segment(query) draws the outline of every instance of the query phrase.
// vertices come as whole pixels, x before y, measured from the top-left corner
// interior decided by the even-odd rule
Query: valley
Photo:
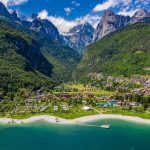
[[[36,115],[52,115],[58,117],[69,119],[98,114],[119,114],[150,119],[150,33],[150,13],[145,10],[138,10],[132,17],[119,15],[108,9],[101,18],[96,28],[89,23],[79,24],[68,31],[67,33],[61,34],[55,25],[47,19],[43,19],[39,18],[38,14],[34,14],[30,17],[31,21],[17,17],[17,11],[10,13],[1,1],[0,3],[0,89],[0,116],[3,118],[7,117],[14,118],[27,118]]]

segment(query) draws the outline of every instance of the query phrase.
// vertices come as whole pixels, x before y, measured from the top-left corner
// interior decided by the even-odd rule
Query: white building
[[[88,111],[93,109],[92,108],[88,106],[84,106],[83,109],[84,111]]]

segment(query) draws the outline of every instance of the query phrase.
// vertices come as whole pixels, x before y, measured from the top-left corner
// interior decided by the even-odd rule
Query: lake
[[[92,127],[88,127],[77,125],[63,125],[49,124],[45,122],[39,122],[26,125],[0,125],[0,150],[146,150],[150,149],[150,125],[146,125],[124,121],[107,119],[109,120],[101,120],[88,123],[90,124],[101,125],[106,123],[111,125],[111,129],[104,129]]]

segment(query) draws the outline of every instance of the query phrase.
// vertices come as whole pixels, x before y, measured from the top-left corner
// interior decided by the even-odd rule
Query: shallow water
[[[101,125],[107,123],[111,125],[111,129],[105,129],[75,125],[62,125],[50,124],[43,122],[39,122],[26,125],[0,125],[0,150],[150,150],[150,125],[146,125],[117,120],[112,120],[101,120],[88,123],[93,124]]]

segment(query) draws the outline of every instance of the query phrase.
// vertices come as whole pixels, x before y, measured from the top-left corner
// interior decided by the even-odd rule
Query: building
[[[83,109],[84,111],[88,111],[92,110],[92,108],[88,106],[84,106]]]

